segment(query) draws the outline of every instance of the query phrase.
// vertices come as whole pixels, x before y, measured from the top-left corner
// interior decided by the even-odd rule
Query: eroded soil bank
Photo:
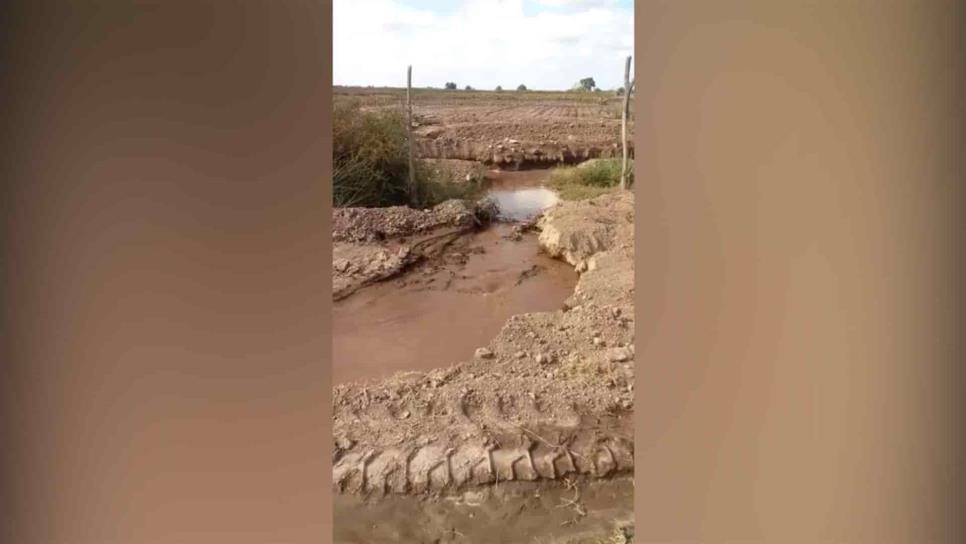
[[[512,315],[480,348],[439,368],[398,373],[376,381],[343,383],[333,388],[334,446],[333,484],[346,520],[371,520],[383,534],[416,535],[420,526],[436,527],[436,533],[411,538],[416,542],[445,542],[443,531],[455,529],[454,536],[494,526],[498,517],[482,517],[477,525],[445,527],[447,502],[506,487],[508,482],[537,494],[563,487],[581,497],[570,505],[560,496],[561,510],[573,509],[575,519],[562,521],[550,541],[535,533],[524,538],[453,540],[507,542],[580,542],[583,534],[608,535],[594,519],[630,517],[632,509],[630,494],[608,506],[592,501],[591,487],[617,498],[619,485],[633,474],[634,309],[633,304],[633,194],[615,191],[589,201],[560,203],[536,221],[537,243],[549,256],[564,262],[580,277],[560,308]],[[494,501],[493,511],[512,512],[535,508],[531,515],[539,519],[539,507],[523,495]],[[523,536],[530,520],[503,516],[509,532],[517,522]],[[435,230],[453,228],[449,222],[442,222]]]
[[[398,277],[362,289],[333,306],[333,383],[383,378],[400,371],[427,370],[449,366],[453,362],[471,357],[477,347],[484,345],[496,335],[510,316],[529,311],[548,311],[557,309],[572,292],[577,276],[573,268],[538,252],[537,233],[522,233],[517,240],[506,238],[513,235],[513,225],[496,223],[488,229],[454,240],[441,255],[417,266]]]
[[[539,251],[537,232],[520,228],[519,223],[531,220],[557,201],[556,194],[540,185],[547,172],[491,172],[488,196],[499,206],[501,219],[512,222],[496,222],[480,230],[465,232],[459,230],[430,256],[410,265],[401,275],[368,286],[335,303],[333,309],[333,379],[336,384],[387,377],[395,372],[441,368],[472,356],[476,348],[489,342],[512,315],[528,312],[557,310],[573,290],[577,277],[572,267]],[[378,262],[399,266],[400,272],[407,262],[397,256],[399,242],[391,239],[378,242],[378,248],[387,248],[388,258]],[[340,255],[352,252],[342,244]],[[454,230],[446,224],[443,232]]]

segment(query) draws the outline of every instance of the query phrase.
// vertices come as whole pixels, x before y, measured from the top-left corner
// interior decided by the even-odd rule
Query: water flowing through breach
[[[523,313],[557,310],[573,290],[577,277],[572,267],[539,251],[536,232],[521,232],[516,223],[528,221],[557,202],[557,194],[541,185],[547,174],[546,170],[490,172],[488,196],[500,206],[502,221],[484,230],[447,240],[437,256],[410,269],[399,276],[367,287],[336,303],[333,309],[333,377],[335,383],[382,378],[399,371],[422,370],[444,367],[472,357],[475,349],[484,345],[497,334],[510,316]]]

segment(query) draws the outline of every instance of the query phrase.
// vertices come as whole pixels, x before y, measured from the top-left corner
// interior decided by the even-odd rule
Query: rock
[[[410,417],[411,413],[407,410],[400,413],[400,418],[402,419],[406,419]]]
[[[336,448],[340,450],[347,450],[351,448],[354,444],[352,440],[344,436],[339,436],[341,437],[336,438],[335,443]]]
[[[517,351],[514,355],[515,358],[519,359],[523,359],[525,356],[526,355],[524,351]]]
[[[607,353],[607,357],[609,361],[616,362],[621,362],[630,360],[633,356],[633,351],[626,347],[618,347],[616,348],[611,348]]]
[[[474,354],[476,359],[489,359],[495,357],[492,351],[485,347],[481,347],[476,349]]]
[[[333,261],[333,268],[339,272],[346,273],[350,267],[350,262],[346,259],[338,259]]]
[[[596,346],[601,346],[604,344],[603,340],[599,337],[595,336],[594,338],[593,336],[592,343]]]

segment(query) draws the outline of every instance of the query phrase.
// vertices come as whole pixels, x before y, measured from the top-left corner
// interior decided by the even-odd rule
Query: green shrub
[[[391,109],[369,112],[362,111],[357,100],[337,101],[333,111],[333,204],[338,207],[349,206],[386,206],[399,204],[408,200],[408,163],[405,127],[405,120],[400,111]]]
[[[468,182],[452,181],[453,175],[444,168],[437,173],[438,169],[417,161],[416,170],[417,192],[406,202],[411,206],[417,208],[428,208],[450,199],[477,199],[483,191],[482,185],[474,182]]]
[[[597,159],[577,167],[565,166],[556,167],[551,170],[547,185],[554,189],[566,200],[581,200],[598,196],[618,186],[620,182],[621,166],[621,159]],[[633,162],[629,161],[630,170],[628,180],[629,187],[633,182]]]
[[[391,108],[363,112],[357,99],[336,100],[333,111],[333,205],[337,207],[379,207],[399,205],[408,205],[419,208],[430,207],[450,198],[473,198],[481,188],[473,183],[451,183],[445,176],[417,163],[415,175],[417,188],[414,194],[409,185],[408,152],[405,118],[400,110]]]

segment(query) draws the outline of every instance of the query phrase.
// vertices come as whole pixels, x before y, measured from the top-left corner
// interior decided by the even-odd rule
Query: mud
[[[633,415],[634,349],[633,266],[633,194],[616,191],[588,201],[560,203],[543,214],[535,224],[538,244],[547,255],[567,263],[580,278],[559,309],[513,314],[489,340],[440,368],[402,372],[371,382],[351,381],[337,385],[333,390],[334,430],[333,484],[343,503],[360,519],[383,510],[383,535],[398,531],[416,540],[417,522],[403,515],[415,502],[444,513],[442,504],[476,492],[490,493],[502,484],[525,484],[542,493],[566,481],[613,492],[619,481],[633,475],[633,436],[630,425]],[[575,543],[583,531],[599,532],[601,528],[575,521],[563,533]],[[397,287],[416,288],[422,280],[411,272],[397,278]],[[499,509],[525,508],[527,500],[502,498]],[[614,509],[629,517],[632,501],[628,498]],[[427,276],[436,276],[446,270],[445,257]],[[511,230],[507,238],[524,240],[529,232]],[[438,531],[424,541],[445,541]],[[439,255],[452,254],[454,240]],[[464,528],[483,531],[486,522]],[[472,261],[468,256],[456,264],[465,266]],[[447,519],[441,512],[436,519],[442,525]],[[509,539],[468,541],[519,542]],[[494,285],[506,285],[504,276]],[[394,514],[401,523],[389,523]]]
[[[348,383],[334,388],[336,464],[333,475],[338,492],[387,491],[400,476],[399,488],[408,493],[418,488],[418,478],[425,478],[425,491],[448,491],[467,485],[487,484],[467,476],[430,479],[425,475],[440,466],[453,467],[451,456],[457,455],[475,467],[484,463],[492,479],[498,478],[493,458],[510,464],[510,472],[526,457],[528,475],[552,480],[573,472],[599,477],[633,470],[633,444],[621,422],[633,408],[633,245],[632,241],[633,195],[613,193],[588,201],[560,204],[541,220],[544,230],[555,229],[560,250],[585,268],[572,294],[564,303],[565,309],[513,315],[492,340],[452,366],[425,372],[416,371],[398,374],[374,384]],[[533,469],[534,448],[538,448],[545,464],[576,454],[580,460],[552,470]],[[584,243],[578,233],[594,233],[593,243]]]
[[[445,250],[447,246],[465,234],[479,229],[494,218],[496,211],[485,204],[451,199],[429,210],[416,210],[401,206],[377,209],[359,208],[344,208],[335,210],[333,217],[333,253],[332,278],[333,297],[337,302],[363,287],[396,276],[423,259],[435,257]]]
[[[490,171],[486,174],[490,187],[486,197],[497,203],[501,222],[470,233],[444,226],[421,236],[445,241],[444,246],[417,263],[407,257],[412,253],[394,237],[379,243],[337,244],[337,255],[352,262],[367,263],[368,268],[383,266],[386,276],[394,276],[335,303],[333,310],[333,378],[335,384],[381,378],[399,371],[436,369],[473,356],[474,350],[494,337],[512,315],[535,311],[557,310],[571,293],[578,277],[571,267],[540,252],[537,233],[526,228],[526,224],[558,201],[555,193],[541,186],[547,171],[515,172]],[[401,227],[382,216],[378,221],[371,216],[364,223],[398,235]],[[341,238],[366,239],[365,229],[357,230],[342,222]],[[388,210],[383,215],[397,213],[408,218],[409,212]],[[363,213],[374,216],[372,211],[349,214],[357,218]],[[403,255],[397,254],[400,246],[407,249]],[[437,223],[426,221],[428,228]]]
[[[573,290],[577,277],[572,267],[538,252],[537,233],[521,233],[516,239],[513,224],[496,224],[485,230],[467,235],[453,242],[438,258],[415,267],[404,275],[370,286],[333,305],[333,383],[382,378],[403,370],[426,370],[448,366],[453,362],[471,357],[475,349],[493,339],[510,316],[528,311],[549,311],[558,309]]]
[[[633,502],[633,481],[628,477],[605,482],[560,481],[554,485],[536,486],[527,482],[506,482],[487,488],[472,490],[440,500],[431,498],[391,497],[378,501],[369,501],[353,495],[339,495],[334,502],[335,519],[339,520],[334,531],[334,541],[345,544],[396,543],[515,543],[574,544],[627,543],[632,535],[633,517],[626,507]]]

